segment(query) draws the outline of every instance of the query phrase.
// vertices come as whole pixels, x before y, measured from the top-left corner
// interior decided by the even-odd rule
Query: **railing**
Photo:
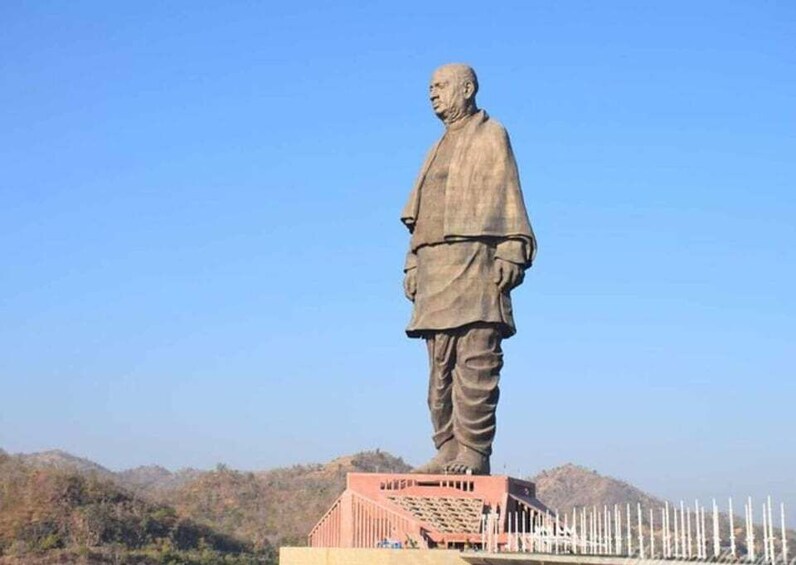
[[[342,518],[341,505],[341,499],[338,499],[331,508],[316,525],[310,533],[308,537],[310,547],[341,547],[341,522]]]
[[[709,509],[695,501],[693,506],[665,503],[661,506],[642,508],[641,503],[574,509],[564,514],[553,511],[544,513],[522,510],[503,516],[495,512],[482,515],[482,548],[487,551],[499,551],[632,557],[641,559],[740,562],[783,564],[789,562],[789,534],[785,524],[785,506],[781,503],[776,513],[769,496],[762,506],[762,525],[755,524],[754,505],[750,497],[744,502],[744,520],[734,516],[732,498],[728,502],[727,512],[720,512],[715,499]],[[779,513],[779,523],[775,527],[774,515]]]
[[[364,548],[387,547],[421,547],[425,544],[420,537],[413,522],[405,517],[354,493],[351,497],[351,526],[348,530],[354,535],[352,540],[343,540],[343,509],[344,499],[340,498],[318,523],[309,534],[309,546],[314,547],[347,547]]]
[[[382,506],[366,498],[353,494],[353,508],[354,532],[353,547],[377,547],[395,543],[415,547],[419,545],[420,541],[415,534],[415,526],[413,522],[405,517]]]

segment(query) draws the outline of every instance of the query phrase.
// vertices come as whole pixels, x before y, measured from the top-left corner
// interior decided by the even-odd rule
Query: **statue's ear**
[[[469,100],[473,98],[475,94],[475,86],[472,81],[468,80],[464,82],[464,94],[466,99]]]

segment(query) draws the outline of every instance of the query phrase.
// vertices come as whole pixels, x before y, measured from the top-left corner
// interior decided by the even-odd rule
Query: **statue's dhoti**
[[[477,323],[453,329],[436,331],[425,336],[429,354],[430,376],[429,381],[428,400],[434,432],[434,443],[438,450],[446,442],[455,438],[458,442],[488,457],[491,453],[496,426],[495,414],[499,396],[499,374],[502,366],[501,333],[497,324]]]

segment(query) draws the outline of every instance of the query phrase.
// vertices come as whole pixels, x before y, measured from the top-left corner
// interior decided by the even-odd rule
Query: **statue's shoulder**
[[[484,110],[483,112],[483,116],[478,128],[480,135],[493,140],[500,141],[508,141],[508,135],[507,131],[501,122],[487,114]]]

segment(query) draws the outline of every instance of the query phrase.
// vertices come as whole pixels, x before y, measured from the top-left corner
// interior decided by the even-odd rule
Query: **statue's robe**
[[[413,315],[407,330],[409,337],[424,337],[436,331],[456,328],[480,322],[498,325],[504,338],[516,332],[509,291],[500,292],[494,280],[494,261],[499,258],[518,264],[524,269],[530,266],[535,256],[536,243],[524,203],[516,164],[507,133],[501,124],[480,111],[466,119],[454,130],[455,123],[429,152],[401,217],[412,234],[405,270],[417,269],[417,292],[414,299]]]

